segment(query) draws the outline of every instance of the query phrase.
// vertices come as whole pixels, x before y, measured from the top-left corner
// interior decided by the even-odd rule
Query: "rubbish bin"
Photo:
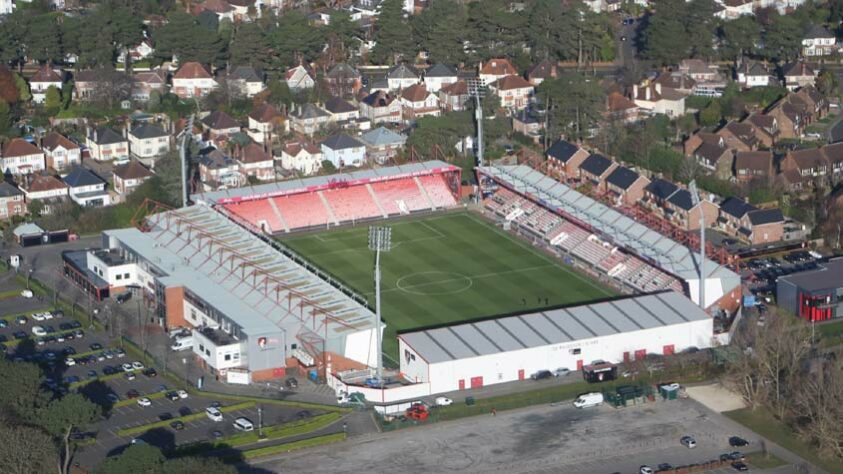
[[[467,406],[470,406],[475,405],[475,399],[473,396],[469,396],[465,398],[465,402]]]

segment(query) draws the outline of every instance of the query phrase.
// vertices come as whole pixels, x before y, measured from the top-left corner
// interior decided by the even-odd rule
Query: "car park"
[[[748,441],[740,437],[736,436],[733,436],[729,438],[729,445],[732,447],[743,447],[749,445]]]
[[[694,438],[690,436],[684,436],[680,439],[680,443],[690,449],[695,448],[697,444]]]

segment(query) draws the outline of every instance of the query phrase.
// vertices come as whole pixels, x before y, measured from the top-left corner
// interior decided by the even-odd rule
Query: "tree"
[[[27,212],[32,216],[36,218],[41,217],[45,207],[44,201],[40,199],[31,199],[27,204]]]
[[[721,45],[720,52],[723,58],[727,59],[736,60],[754,51],[761,38],[761,31],[760,26],[754,17],[745,15],[733,20],[722,23],[719,30],[719,34],[721,41]]]
[[[50,86],[47,90],[45,96],[45,107],[49,113],[53,114],[57,112],[61,106],[61,94],[58,88],[54,86]]]
[[[467,12],[465,6],[452,0],[439,0],[430,4],[429,8],[425,9],[421,14],[413,16],[412,29],[419,47],[423,50],[427,51],[432,62],[441,62],[449,64],[456,64],[465,59],[465,54],[462,41],[467,19]]]
[[[162,467],[161,474],[206,474],[210,473],[219,474],[236,474],[238,471],[235,466],[225,464],[217,458],[186,457],[166,461]]]
[[[20,94],[19,98],[21,102],[29,102],[32,98],[29,86],[25,79],[18,74],[16,72],[14,75],[15,83]]]
[[[165,460],[164,456],[159,449],[145,443],[139,444],[130,445],[121,455],[106,458],[100,465],[98,470],[98,474],[159,474],[162,470],[162,466]]]
[[[181,63],[192,61],[197,61],[205,64],[210,63],[220,65],[224,64],[227,57],[226,44],[216,31],[209,31],[198,23],[194,17],[186,13],[177,12],[170,15],[166,24],[153,31],[153,38],[156,44],[155,56],[162,61],[170,61],[175,54]]]
[[[12,104],[18,101],[20,97],[20,93],[18,90],[14,73],[10,69],[4,65],[0,65],[0,100],[4,101],[8,104]]]
[[[293,103],[293,96],[286,82],[279,79],[272,79],[268,84],[269,95],[267,99],[270,103],[278,105],[283,104],[288,107]]]
[[[566,131],[569,138],[574,139],[580,139],[585,137],[588,130],[602,118],[602,110],[605,99],[604,93],[597,80],[576,72],[567,72],[562,74],[556,79],[544,80],[537,90],[540,97],[546,98],[551,119],[556,129]]]
[[[10,411],[23,419],[31,419],[35,417],[36,409],[43,397],[41,386],[43,375],[39,367],[34,364],[13,362],[0,358],[0,379],[7,381],[0,392],[0,409]]]
[[[494,56],[499,57],[510,57],[522,49],[521,45],[526,41],[526,34],[528,17],[519,12],[510,11],[508,3],[502,0],[486,0],[482,2],[469,2],[465,32],[465,38],[473,50],[475,55],[484,60]]]
[[[797,431],[817,447],[821,457],[840,461],[843,457],[843,426],[840,422],[843,418],[843,364],[839,361],[830,361],[821,359],[813,364],[816,369],[802,375],[796,385],[793,410],[798,414],[801,422],[797,424]]]
[[[44,409],[39,412],[38,421],[44,427],[46,431],[59,440],[59,445],[64,450],[61,454],[62,464],[61,472],[65,474],[69,472],[70,462],[72,457],[70,441],[70,435],[73,429],[85,426],[93,422],[100,414],[101,408],[97,405],[78,393],[68,393],[62,397],[52,400]]]
[[[798,20],[789,15],[778,15],[776,14],[771,16],[772,24],[765,29],[764,38],[765,48],[761,51],[768,59],[778,61],[782,60],[786,61],[798,57],[800,46],[803,33],[803,29]]]
[[[330,21],[327,29],[328,49],[331,57],[329,58],[331,62],[345,61],[349,56],[351,49],[355,44],[357,38],[360,34],[360,28],[357,23],[352,20],[350,14],[341,10],[331,14]]]
[[[267,64],[268,50],[268,45],[264,33],[258,25],[254,23],[245,23],[235,29],[233,37],[229,47],[231,64],[237,66],[246,65],[261,68],[265,68]]]
[[[55,16],[50,14],[48,15],[40,15],[30,16],[25,22],[25,32],[22,41],[26,56],[39,62],[44,63],[51,61],[60,62],[63,58],[61,44],[60,29]]]
[[[412,36],[407,34],[409,30],[409,25],[404,15],[402,0],[385,0],[381,5],[381,11],[376,26],[376,32],[374,38],[376,42],[371,54],[374,62],[380,64],[397,64],[403,58],[412,57],[413,52]]]
[[[5,135],[8,131],[11,125],[12,121],[11,111],[8,103],[0,99],[0,135]]]
[[[299,11],[294,10],[287,13],[278,19],[277,26],[268,32],[269,44],[275,54],[273,58],[273,66],[278,69],[284,70],[301,61],[309,62],[317,58],[324,48],[323,28],[313,28],[309,23],[306,16]]]
[[[132,82],[130,77],[126,73],[116,70],[113,66],[109,66],[97,69],[96,74],[97,80],[91,94],[91,100],[101,106],[112,109],[118,106],[121,101],[127,99],[131,96]]]
[[[642,42],[644,55],[664,65],[677,63],[680,59],[685,58],[690,47],[682,17],[686,8],[684,0],[656,0],[655,5],[655,12],[648,17],[643,32]]]
[[[9,419],[2,419],[0,423],[0,472],[7,474],[22,474],[54,472],[58,462],[58,457],[55,445],[49,435],[38,427],[23,425]]]
[[[819,74],[816,81],[816,85],[819,92],[826,98],[832,98],[840,95],[839,82],[836,74],[832,71],[824,68]]]
[[[722,112],[720,102],[716,100],[712,100],[699,114],[699,119],[702,126],[713,126],[720,123],[722,116]]]

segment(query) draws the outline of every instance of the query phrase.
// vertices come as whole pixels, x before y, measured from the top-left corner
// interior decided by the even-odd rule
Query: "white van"
[[[248,419],[244,417],[240,417],[235,420],[233,424],[234,428],[238,430],[245,431],[253,431],[254,429],[253,423]]]
[[[577,408],[585,408],[597,406],[602,405],[604,398],[602,393],[597,392],[593,392],[580,395],[572,404]]]
[[[193,336],[191,335],[189,336],[176,338],[171,346],[171,350],[176,351],[180,351],[188,349],[192,349],[193,345]]]

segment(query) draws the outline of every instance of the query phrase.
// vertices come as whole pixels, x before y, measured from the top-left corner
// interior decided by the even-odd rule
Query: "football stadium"
[[[568,366],[572,370],[597,359],[618,362],[726,342],[729,334],[714,334],[713,318],[699,306],[699,282],[705,284],[705,307],[712,311],[739,297],[740,279],[726,267],[700,256],[681,244],[525,165],[478,167],[478,186],[463,194],[461,168],[436,160],[194,194],[190,208],[151,211],[136,228],[104,233],[104,250],[66,260],[66,268],[89,286],[120,286],[90,273],[111,275],[91,267],[132,267],[131,277],[155,303],[167,327],[191,326],[199,343],[193,349],[206,368],[239,384],[280,376],[291,369],[320,373],[337,392],[363,391],[367,399],[384,403],[427,394],[522,379],[536,370]],[[369,225],[388,226],[392,231],[391,249],[381,255],[382,321],[374,316],[374,255],[367,242]],[[383,331],[383,349],[389,374],[373,388],[371,368],[377,365],[376,331]]]

